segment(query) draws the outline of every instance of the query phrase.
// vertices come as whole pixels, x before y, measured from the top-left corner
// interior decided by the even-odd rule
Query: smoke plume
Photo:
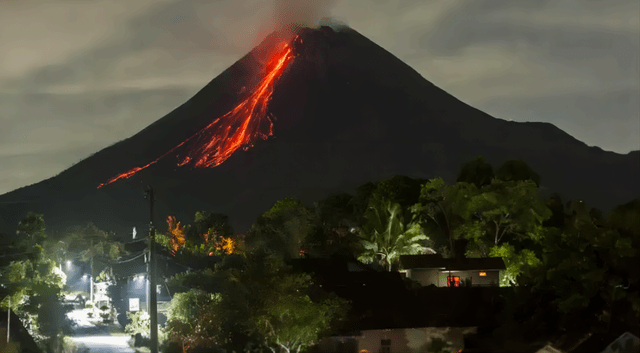
[[[274,20],[276,28],[289,28],[299,26],[317,27],[322,18],[330,17],[332,7],[336,4],[337,0],[274,0],[275,9],[274,16]]]

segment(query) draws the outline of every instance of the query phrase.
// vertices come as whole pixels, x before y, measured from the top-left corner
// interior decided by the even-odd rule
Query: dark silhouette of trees
[[[478,156],[477,158],[463,165],[455,182],[464,182],[474,184],[478,188],[480,188],[491,183],[492,179],[495,177],[492,165],[487,162],[482,156]]]

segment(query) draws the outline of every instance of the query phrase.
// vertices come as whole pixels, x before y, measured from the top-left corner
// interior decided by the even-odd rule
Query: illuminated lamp
[[[479,272],[479,276],[484,277],[488,276],[486,275],[488,274],[484,271],[480,271],[482,272]]]

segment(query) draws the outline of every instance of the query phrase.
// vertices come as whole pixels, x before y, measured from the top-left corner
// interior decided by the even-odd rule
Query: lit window
[[[460,277],[456,276],[449,276],[448,275],[447,280],[448,287],[459,287],[460,285]]]
[[[488,274],[484,271],[480,271],[482,272],[479,272],[479,276],[484,277],[488,276],[486,275]]]

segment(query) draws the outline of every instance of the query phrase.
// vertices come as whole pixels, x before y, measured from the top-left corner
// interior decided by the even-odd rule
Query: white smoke
[[[274,0],[274,21],[276,28],[288,28],[300,26],[315,27],[319,25],[321,19],[331,17],[331,10],[339,0]]]

